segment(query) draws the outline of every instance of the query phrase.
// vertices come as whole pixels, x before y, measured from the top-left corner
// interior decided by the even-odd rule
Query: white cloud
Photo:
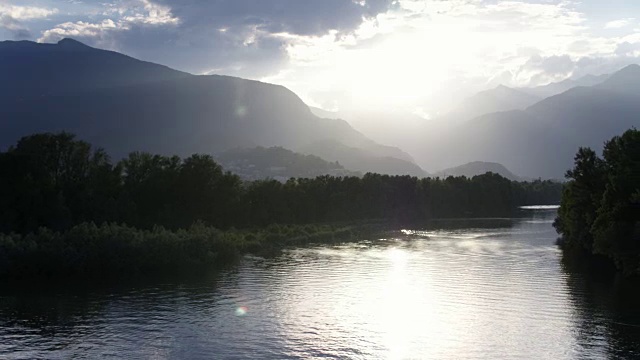
[[[110,19],[106,19],[99,23],[91,23],[80,21],[74,23],[72,22],[68,22],[57,25],[55,28],[45,31],[42,36],[38,41],[42,42],[69,37],[102,37],[106,32],[114,30],[127,30],[126,24],[120,23],[116,23]]]
[[[117,7],[112,4],[105,4],[110,7],[104,12],[105,14],[120,15],[119,19],[115,20],[108,18],[98,22],[88,22],[82,21],[62,23],[51,29],[44,31],[38,41],[41,42],[53,42],[61,39],[65,37],[88,38],[96,38],[104,41],[98,43],[104,45],[107,38],[111,32],[129,30],[135,25],[146,26],[177,25],[181,20],[173,15],[170,8],[166,6],[156,4],[148,0],[138,0],[126,6]]]
[[[160,5],[153,3],[149,0],[140,0],[144,8],[145,12],[137,12],[133,15],[124,17],[123,22],[156,25],[167,25],[165,24],[175,25],[179,23],[179,19],[173,16],[171,9],[167,6]]]
[[[263,79],[290,87],[310,103],[341,108],[381,106],[422,107],[436,113],[451,105],[449,101],[500,84],[517,87],[539,85],[562,80],[580,73],[585,63],[581,59],[602,59],[597,66],[589,65],[594,72],[609,71],[608,64],[619,63],[612,60],[624,52],[625,56],[636,53],[635,43],[640,41],[629,34],[619,37],[605,36],[590,28],[587,16],[576,9],[577,3],[572,1],[548,1],[535,3],[526,1],[441,0],[400,0],[398,8],[366,22],[354,33],[344,36],[329,33],[323,36],[300,36],[290,37],[286,48],[291,64],[279,74]]]
[[[338,37],[330,33],[324,36],[310,37],[292,36],[286,49],[292,64],[284,73],[264,79],[288,85],[312,103],[335,103],[325,96],[338,88],[350,95],[341,94],[339,107],[386,106],[417,106],[426,101],[431,109],[434,103],[444,103],[451,93],[461,91],[473,92],[492,85],[490,79],[505,81],[505,85],[520,86],[550,79],[539,75],[547,70],[542,65],[558,63],[554,59],[544,61],[546,57],[562,55],[562,72],[553,73],[551,79],[565,77],[571,74],[572,56],[567,49],[578,39],[582,38],[586,28],[584,16],[565,3],[528,3],[524,1],[501,1],[489,4],[479,0],[402,0],[398,10],[379,15],[363,25],[351,35]],[[525,66],[533,53],[539,54],[541,65],[534,68]],[[594,53],[591,47],[587,52]]]
[[[628,18],[624,19],[621,19],[608,22],[604,25],[605,29],[618,29],[626,27],[634,23],[635,19],[636,18]]]
[[[39,7],[27,6],[18,6],[14,5],[0,4],[0,29],[4,29],[13,35],[14,38],[19,39],[30,38],[31,34],[28,28],[24,23],[24,21],[28,21],[46,18],[58,12],[57,9],[48,9]]]
[[[50,9],[38,7],[29,6],[25,6],[7,5],[0,4],[0,16],[7,16],[12,18],[18,21],[25,20],[29,20],[46,18],[58,12],[58,9]]]

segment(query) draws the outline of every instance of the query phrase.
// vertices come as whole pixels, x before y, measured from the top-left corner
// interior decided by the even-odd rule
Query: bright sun
[[[433,53],[429,45],[430,39],[423,36],[419,36],[415,35],[396,36],[370,49],[359,49],[338,61],[340,65],[338,71],[342,79],[348,79],[348,91],[352,95],[354,103],[370,106],[374,106],[383,104],[400,106],[414,103],[419,99],[425,96],[431,95],[446,78],[446,71],[442,71],[445,65],[438,55]],[[425,45],[416,46],[417,42]]]

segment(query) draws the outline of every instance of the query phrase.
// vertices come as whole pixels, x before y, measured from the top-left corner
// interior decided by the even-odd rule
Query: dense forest
[[[339,177],[293,178],[284,183],[274,180],[243,182],[237,175],[227,172],[208,155],[194,155],[185,159],[134,152],[114,165],[106,153],[67,133],[54,134],[44,133],[22,138],[15,146],[0,154],[0,234],[0,274],[29,274],[76,273],[143,270],[149,272],[165,265],[173,268],[219,261],[228,255],[295,239],[317,238],[317,234],[332,235],[351,232],[344,225],[374,220],[396,225],[417,225],[431,218],[511,216],[519,205],[558,203],[563,185],[550,181],[514,182],[492,173],[474,177],[423,178],[367,174],[361,177]]]
[[[640,131],[633,129],[613,138],[605,144],[601,158],[591,148],[581,148],[576,155],[574,168],[567,173],[568,182],[564,190],[558,217],[554,225],[562,237],[560,242],[566,256],[590,257],[600,263],[605,259],[615,265],[617,269],[629,275],[640,275]]]
[[[198,221],[221,229],[254,227],[272,224],[300,224],[351,221],[369,219],[384,219],[400,223],[419,222],[430,218],[478,216],[508,216],[520,205],[558,203],[562,185],[550,181],[514,182],[490,173],[472,178],[456,177],[438,179],[368,174],[361,177],[325,177],[289,179],[285,184],[271,179],[244,183],[235,175],[225,171],[209,155],[194,155],[185,159],[140,153],[133,153],[114,165],[107,154],[85,142],[76,140],[70,133],[33,135],[21,139],[15,146],[0,154],[0,232],[28,233],[42,227],[58,231],[86,222],[103,223],[125,223],[134,227],[148,229],[158,225],[171,229],[186,228]]]

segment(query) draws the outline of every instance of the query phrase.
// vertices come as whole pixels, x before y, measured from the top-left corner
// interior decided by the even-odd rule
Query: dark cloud
[[[350,31],[358,27],[362,22],[363,18],[372,17],[387,10],[393,6],[394,0],[369,0],[365,1],[339,0],[218,0],[205,1],[198,0],[157,0],[156,3],[170,7],[175,16],[179,17],[186,26],[204,24],[228,27],[258,26],[268,32],[287,32],[300,35],[320,35],[325,33],[329,30]]]
[[[136,57],[165,64],[174,67],[197,73],[220,73],[239,76],[257,78],[276,72],[286,63],[287,59],[286,53],[280,40],[268,37],[257,37],[252,43],[244,43],[252,35],[248,29],[235,32],[223,32],[202,26],[187,28],[156,28],[152,29],[140,26],[134,26],[126,31],[115,32],[112,36],[112,40],[117,49]]]

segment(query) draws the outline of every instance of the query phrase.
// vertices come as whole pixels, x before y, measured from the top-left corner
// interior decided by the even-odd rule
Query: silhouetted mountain
[[[600,152],[604,141],[632,127],[640,126],[640,92],[636,84],[640,83],[640,73],[638,66],[631,66],[622,70],[600,85],[592,87],[577,87],[558,95],[547,98],[524,110],[496,113],[482,116],[457,127],[426,144],[423,152],[429,156],[424,160],[445,167],[481,158],[500,163],[522,176],[560,179],[573,163],[573,157],[580,146],[588,146]]]
[[[164,66],[137,60],[119,53],[95,49],[71,39],[64,39],[56,44],[41,44],[28,41],[0,41],[0,77],[3,81],[0,85],[0,94],[4,100],[27,99],[98,89],[158,82],[184,78],[191,75]]]
[[[601,83],[608,79],[610,75],[608,74],[604,74],[602,75],[587,75],[577,79],[567,79],[559,82],[549,83],[551,84],[530,88],[523,88],[518,90],[543,98],[545,98],[562,93],[574,87],[587,86],[593,86]]]
[[[0,43],[0,147],[6,147],[22,136],[38,132],[67,130],[105,149],[118,158],[133,150],[165,154],[189,155],[193,153],[213,153],[236,147],[283,146],[294,150],[315,142],[329,139],[359,149],[373,157],[384,156],[412,161],[410,156],[396,148],[379,145],[353,129],[344,121],[317,118],[299,98],[285,87],[225,76],[196,76],[155,64],[145,62],[114,52],[95,49],[67,38],[57,44],[41,44],[25,41]]]
[[[469,178],[476,176],[485,174],[489,172],[497,174],[514,181],[521,181],[522,179],[508,170],[508,169],[499,163],[475,161],[467,164],[443,170],[433,175],[440,177],[457,176],[465,176]]]
[[[279,147],[266,148],[262,147],[248,149],[231,149],[213,157],[226,169],[246,180],[256,180],[268,178],[273,178],[284,182],[290,178],[313,178],[323,175],[346,176],[361,176],[362,174],[347,170],[337,162],[329,162],[315,155],[304,155]]]
[[[383,174],[406,175],[421,177],[427,176],[426,172],[414,163],[396,158],[381,156],[374,156],[367,152],[360,149],[350,147],[333,140],[326,140],[316,142],[301,149],[303,153],[318,155],[322,158],[329,161],[336,161],[343,165],[347,169],[364,173],[371,172]]]

